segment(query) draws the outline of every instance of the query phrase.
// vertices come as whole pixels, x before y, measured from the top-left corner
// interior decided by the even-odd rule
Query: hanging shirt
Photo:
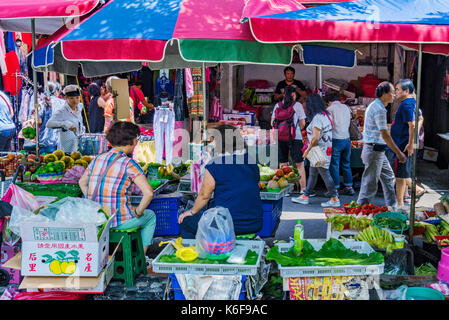
[[[0,92],[0,131],[12,130],[15,129],[15,125],[12,119],[14,114],[13,110],[12,105],[8,97],[2,92]]]
[[[166,91],[170,96],[174,96],[174,92],[173,81],[168,78],[164,76],[156,79],[156,95],[159,95],[159,93]]]

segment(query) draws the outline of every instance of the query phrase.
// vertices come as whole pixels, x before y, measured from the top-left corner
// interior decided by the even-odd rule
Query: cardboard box
[[[109,232],[114,216],[109,219],[99,239],[97,237],[97,229],[94,223],[89,224],[67,225],[55,222],[41,223],[43,222],[29,222],[21,225],[22,245],[22,251],[21,274],[24,276],[45,276],[66,277],[69,275],[81,277],[97,277],[105,267],[108,261],[109,247]],[[109,210],[103,208],[107,214]]]
[[[436,162],[438,157],[438,150],[434,148],[428,147],[424,147],[423,159],[429,161]]]

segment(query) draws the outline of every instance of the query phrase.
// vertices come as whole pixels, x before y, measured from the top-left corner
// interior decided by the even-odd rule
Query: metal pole
[[[203,142],[206,147],[207,143],[207,116],[208,118],[207,114],[206,85],[206,79],[205,74],[206,76],[205,68],[205,64],[203,61],[202,68],[202,72],[203,100],[203,131]]]
[[[413,244],[414,226],[415,215],[416,195],[416,167],[418,147],[418,124],[419,110],[421,95],[421,86],[422,64],[422,44],[419,44],[418,63],[417,86],[415,116],[415,122],[414,145],[412,175],[411,201],[410,214],[410,227],[409,232],[410,244],[414,245]]]
[[[322,66],[318,66],[318,79],[319,79],[318,83],[318,87],[320,94],[322,90]]]
[[[33,94],[35,115],[36,135],[36,158],[39,159],[39,108],[37,96],[37,73],[34,67],[33,68]],[[32,42],[32,61],[34,61],[34,56],[36,43],[35,24],[35,20],[33,17],[31,20]]]

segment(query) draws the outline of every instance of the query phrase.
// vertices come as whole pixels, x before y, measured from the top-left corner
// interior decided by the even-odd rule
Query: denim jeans
[[[144,246],[148,246],[152,244],[153,240],[153,237],[156,225],[156,216],[152,210],[147,209],[143,211],[143,216],[139,218],[133,218],[118,226],[110,229],[117,230],[131,229],[136,227],[141,226],[141,232],[142,242]]]
[[[338,196],[337,190],[335,187],[334,181],[332,179],[329,169],[327,169],[320,167],[314,167],[310,166],[309,169],[309,177],[307,181],[307,187],[305,191],[305,195],[308,196],[313,193],[312,191],[316,185],[319,174],[321,176],[326,186],[327,190],[330,194],[331,199],[332,197]]]
[[[343,184],[345,187],[353,185],[352,174],[350,163],[351,155],[351,144],[350,139],[332,139],[332,156],[330,165],[329,169],[333,180],[337,189],[340,188],[340,162],[341,166],[343,178]]]

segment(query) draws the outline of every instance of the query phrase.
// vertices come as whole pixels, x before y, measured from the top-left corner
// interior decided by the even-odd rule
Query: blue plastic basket
[[[154,212],[156,216],[156,226],[154,236],[161,236],[178,235],[180,232],[180,228],[178,222],[178,213],[180,205],[181,199],[180,197],[172,197],[170,198],[157,198],[153,199],[148,208]]]
[[[184,295],[183,294],[175,274],[170,272],[169,277],[171,281],[171,289],[173,292],[174,296],[174,300],[186,300]],[[242,277],[242,286],[241,291],[239,296],[239,300],[247,300],[246,295],[246,289],[245,287],[246,277],[244,274]]]
[[[269,200],[263,200],[263,224],[262,228],[256,235],[263,237],[270,237],[274,231],[280,219],[282,213],[282,209],[283,199],[280,199],[275,201]]]

